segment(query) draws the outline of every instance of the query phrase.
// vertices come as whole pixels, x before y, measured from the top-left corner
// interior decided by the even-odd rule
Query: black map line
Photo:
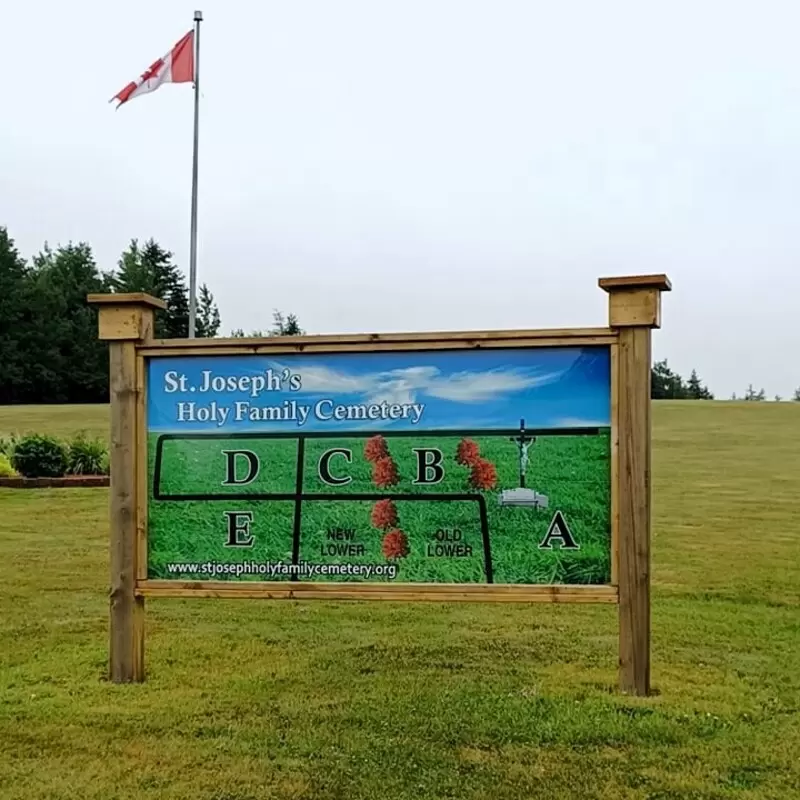
[[[406,438],[410,437],[427,438],[478,436],[489,437],[515,435],[519,435],[519,427],[506,429],[461,429],[388,431],[384,430],[324,431],[310,431],[306,432],[288,431],[266,432],[220,432],[164,433],[159,435],[159,440],[202,439],[290,439],[303,438],[334,439],[366,438],[378,435],[388,438]],[[593,436],[610,429],[610,425],[609,426],[565,428],[552,429],[546,428],[525,428],[528,435],[543,436]]]

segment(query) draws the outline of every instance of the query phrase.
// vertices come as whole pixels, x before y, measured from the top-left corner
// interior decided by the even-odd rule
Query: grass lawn
[[[603,606],[535,606],[173,600],[147,602],[147,684],[117,687],[107,682],[107,490],[0,490],[0,796],[3,800],[151,798],[345,800],[640,798],[644,800],[800,798],[800,404],[678,403],[657,403],[654,410],[653,698],[635,699],[616,694],[616,609]],[[107,431],[106,408],[0,409],[0,433],[35,429],[68,435],[82,428],[99,435]]]

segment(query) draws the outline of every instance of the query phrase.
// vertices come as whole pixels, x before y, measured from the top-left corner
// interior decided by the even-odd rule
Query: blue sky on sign
[[[601,347],[457,352],[331,354],[323,356],[296,355],[153,359],[149,366],[148,428],[155,431],[304,431],[482,429],[515,428],[523,417],[530,428],[567,428],[609,425],[609,350]],[[248,385],[232,391],[209,391],[205,371],[220,379],[261,378],[270,368],[275,375],[300,374],[302,385],[299,390],[262,391],[254,398]],[[416,407],[406,418],[339,420],[330,417],[334,406],[377,406]],[[251,420],[247,411],[267,407],[287,409],[286,418]],[[167,392],[169,374],[186,376],[186,391]],[[304,419],[296,409],[299,405],[310,410]],[[208,419],[200,418],[200,410],[211,415]]]

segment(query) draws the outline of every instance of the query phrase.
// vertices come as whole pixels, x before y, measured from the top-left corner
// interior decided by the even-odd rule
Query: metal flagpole
[[[196,272],[197,250],[197,199],[198,177],[198,133],[199,111],[199,65],[200,23],[203,18],[202,11],[196,10],[194,14],[194,116],[192,179],[191,210],[190,254],[189,323],[188,338],[195,338],[196,326],[196,299],[197,285]]]

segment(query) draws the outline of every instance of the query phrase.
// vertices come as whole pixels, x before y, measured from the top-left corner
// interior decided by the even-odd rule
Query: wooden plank
[[[619,354],[618,345],[613,345],[610,349],[610,412],[611,430],[610,453],[610,485],[611,525],[611,585],[618,586],[619,550],[619,450]]]
[[[616,291],[609,297],[609,319],[612,327],[639,326],[654,328],[660,327],[661,317],[661,294],[654,291],[634,289]]]
[[[499,349],[517,349],[541,347],[609,346],[618,340],[614,333],[601,336],[545,339],[450,340],[435,342],[378,342],[359,344],[343,343],[339,344],[333,343],[293,345],[279,340],[268,345],[255,343],[260,340],[252,340],[252,344],[246,344],[247,340],[239,340],[242,344],[223,347],[213,344],[198,344],[196,339],[192,347],[172,347],[167,339],[163,344],[149,343],[139,351],[146,357],[189,356],[193,355],[212,356],[301,353],[380,352],[402,351],[407,352],[440,350]]]
[[[216,338],[203,341],[203,351],[207,352],[214,349],[263,347],[269,349],[288,346],[305,348],[320,345],[408,344],[425,342],[434,343],[467,341],[472,343],[499,341],[509,342],[518,340],[531,341],[543,339],[574,344],[574,339],[585,339],[591,341],[598,338],[615,337],[615,332],[609,328],[572,328],[568,329],[492,330],[462,331],[343,334],[323,334],[296,336],[255,338]],[[198,348],[198,339],[157,339],[147,344],[150,349],[165,348],[179,350]]]
[[[204,597],[208,598],[369,600],[448,602],[467,601],[497,602],[602,603],[617,603],[617,590],[610,586],[529,586],[505,585],[377,584],[331,583],[245,582],[205,581],[199,582],[150,580],[139,582],[136,594],[148,597]]]
[[[110,342],[111,434],[110,459],[110,520],[111,530],[110,553],[110,678],[116,683],[142,680],[144,643],[139,638],[143,633],[143,599],[134,595],[136,579],[137,508],[136,503],[136,434],[137,424],[136,349],[134,342]]]
[[[647,275],[640,275],[613,277],[602,278],[598,280],[598,286],[607,291],[612,291],[623,289],[650,289],[660,291],[671,291],[671,283],[667,275],[663,274],[649,274]]]
[[[650,688],[650,456],[650,405],[651,329],[634,327],[620,330],[618,365],[619,375],[618,411],[620,435],[618,457],[619,483],[619,555],[618,576],[619,604],[620,684],[623,691],[643,695],[649,694]]]
[[[87,301],[89,305],[114,306],[132,305],[146,308],[166,310],[167,304],[164,300],[142,292],[128,293],[91,294],[87,295]]]
[[[135,465],[136,530],[135,553],[135,577],[137,581],[147,577],[147,521],[148,499],[146,402],[145,383],[146,366],[144,359],[136,355],[136,427],[135,444],[136,448]],[[138,682],[144,681],[145,619],[145,598],[134,592],[133,645],[133,660],[134,670],[132,680]]]
[[[137,354],[136,369],[137,396],[136,400],[137,418],[136,445],[136,482],[137,533],[136,576],[137,580],[147,579],[147,524],[148,502],[148,450],[146,412],[146,366],[144,358]]]

